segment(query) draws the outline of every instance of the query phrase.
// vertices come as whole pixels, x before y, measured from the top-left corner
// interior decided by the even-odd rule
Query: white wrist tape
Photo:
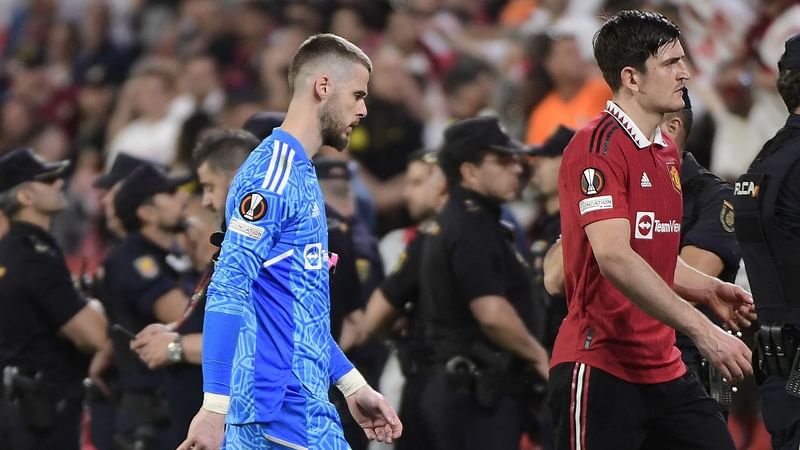
[[[212,412],[225,415],[228,411],[230,402],[230,397],[224,395],[208,393],[204,393],[204,397],[203,401],[202,408]]]
[[[336,382],[336,385],[345,398],[350,396],[362,387],[368,384],[366,380],[360,372],[355,367]]]

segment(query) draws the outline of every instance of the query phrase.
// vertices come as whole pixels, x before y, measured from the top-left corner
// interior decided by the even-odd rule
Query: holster
[[[784,324],[777,325],[762,325],[755,335],[758,373],[756,379],[759,384],[763,381],[763,377],[767,376],[784,377],[789,376],[800,342],[792,327]]]
[[[39,432],[45,432],[52,428],[60,404],[60,400],[63,396],[63,392],[59,393],[54,384],[47,379],[42,371],[29,371],[13,366],[8,366],[3,369],[3,398],[16,409],[28,427]]]
[[[507,352],[492,349],[485,343],[479,340],[471,348],[469,356],[456,356],[447,361],[446,368],[448,386],[456,393],[470,393],[478,405],[489,410],[493,410],[497,408],[503,396],[509,394],[509,372],[512,356]]]

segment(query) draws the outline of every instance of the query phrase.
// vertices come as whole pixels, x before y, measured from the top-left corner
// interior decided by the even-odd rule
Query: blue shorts
[[[344,450],[350,449],[344,437],[339,416],[334,406],[326,399],[313,398],[306,390],[289,387],[276,420],[266,423],[257,423],[237,425],[229,424],[226,429],[222,450],[236,450],[253,449],[257,450],[290,449],[294,450],[309,449]]]

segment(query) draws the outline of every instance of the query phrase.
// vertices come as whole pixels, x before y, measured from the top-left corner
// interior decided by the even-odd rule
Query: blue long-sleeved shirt
[[[252,153],[239,170],[230,187],[226,205],[227,230],[213,277],[208,289],[203,344],[204,392],[231,396],[227,422],[237,424],[272,421],[280,410],[287,384],[299,382],[309,394],[319,399],[326,399],[330,382],[337,380],[353,368],[330,335],[330,314],[327,229],[323,198],[313,165],[300,144],[293,136],[277,128]]]

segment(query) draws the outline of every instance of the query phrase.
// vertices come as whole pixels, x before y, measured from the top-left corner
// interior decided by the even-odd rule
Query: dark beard
[[[322,143],[324,145],[332,147],[341,152],[345,150],[349,143],[349,139],[346,137],[339,131],[331,110],[328,105],[325,105],[320,112],[320,128]]]
[[[173,225],[169,225],[159,224],[159,228],[164,231],[171,234],[178,234],[184,232],[188,228],[188,224],[187,219],[183,218],[179,220]]]

